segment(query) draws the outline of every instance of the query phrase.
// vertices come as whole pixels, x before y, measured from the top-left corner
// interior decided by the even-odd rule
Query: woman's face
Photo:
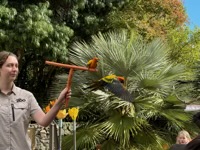
[[[19,71],[18,68],[18,61],[16,57],[11,55],[9,56],[8,57],[6,61],[2,66],[2,68],[0,68],[0,79],[3,81],[9,81],[7,82],[11,81],[10,82],[15,80],[17,78],[18,72]]]

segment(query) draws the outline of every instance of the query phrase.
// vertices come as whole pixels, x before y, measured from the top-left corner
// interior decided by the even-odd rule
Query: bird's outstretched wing
[[[105,85],[105,88],[109,89],[107,90],[109,91],[115,95],[116,96],[126,101],[132,102],[133,100],[133,96],[131,94],[123,85],[118,79],[114,79],[113,82]]]
[[[96,81],[91,85],[86,88],[86,89],[90,89],[91,91],[100,89],[101,91],[104,88],[108,90],[108,91],[112,93],[116,96],[122,99],[123,100],[131,102],[133,101],[133,97],[131,93],[124,87],[124,82],[123,77],[119,77],[115,75],[109,75],[107,76],[106,76],[97,81]]]

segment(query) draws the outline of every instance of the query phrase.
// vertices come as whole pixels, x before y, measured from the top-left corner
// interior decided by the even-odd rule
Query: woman
[[[60,108],[62,107],[66,100],[66,98],[68,102],[70,97],[70,92],[65,88],[60,94],[55,104],[47,114],[44,113],[38,104],[35,98],[32,93],[26,90],[20,88],[15,85],[14,81],[17,77],[19,70],[17,56],[12,53],[5,51],[1,51],[0,54],[0,150],[31,150],[31,144],[27,132],[28,125],[31,118],[34,120],[40,125],[45,127],[48,126],[55,117]]]

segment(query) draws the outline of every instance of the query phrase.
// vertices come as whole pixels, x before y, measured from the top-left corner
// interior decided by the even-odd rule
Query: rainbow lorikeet
[[[116,96],[122,99],[123,100],[127,101],[132,102],[134,98],[133,97],[129,91],[125,88],[124,83],[124,78],[120,76],[118,76],[111,74],[113,75],[109,75],[104,77],[97,81],[96,81],[91,85],[85,88],[87,89],[91,89],[92,91],[100,89],[105,88],[110,92],[114,94]]]

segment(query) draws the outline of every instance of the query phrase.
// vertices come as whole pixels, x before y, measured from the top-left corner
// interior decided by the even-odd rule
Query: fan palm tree
[[[178,95],[177,84],[176,80],[184,78],[186,73],[183,66],[172,64],[168,58],[168,47],[161,39],[156,39],[149,43],[145,43],[139,36],[132,36],[126,31],[120,31],[118,32],[111,32],[104,34],[100,33],[92,37],[92,41],[89,44],[85,42],[76,42],[71,48],[70,61],[79,66],[85,66],[90,59],[94,57],[99,58],[97,72],[84,72],[76,71],[73,80],[73,97],[71,101],[71,105],[78,105],[80,108],[80,114],[78,118],[79,126],[77,130],[77,148],[81,150],[86,149],[92,150],[99,144],[103,150],[145,150],[149,149],[156,150],[162,150],[164,145],[174,142],[174,137],[178,130],[184,129],[189,130],[190,124],[191,114],[184,112],[184,103]],[[125,101],[101,87],[95,91],[88,90],[84,90],[87,86],[96,81],[109,74],[113,74],[125,77],[125,88],[132,94],[133,98],[132,102]],[[70,135],[63,138],[63,149],[73,149],[73,136]],[[82,102],[81,104],[77,102]]]

